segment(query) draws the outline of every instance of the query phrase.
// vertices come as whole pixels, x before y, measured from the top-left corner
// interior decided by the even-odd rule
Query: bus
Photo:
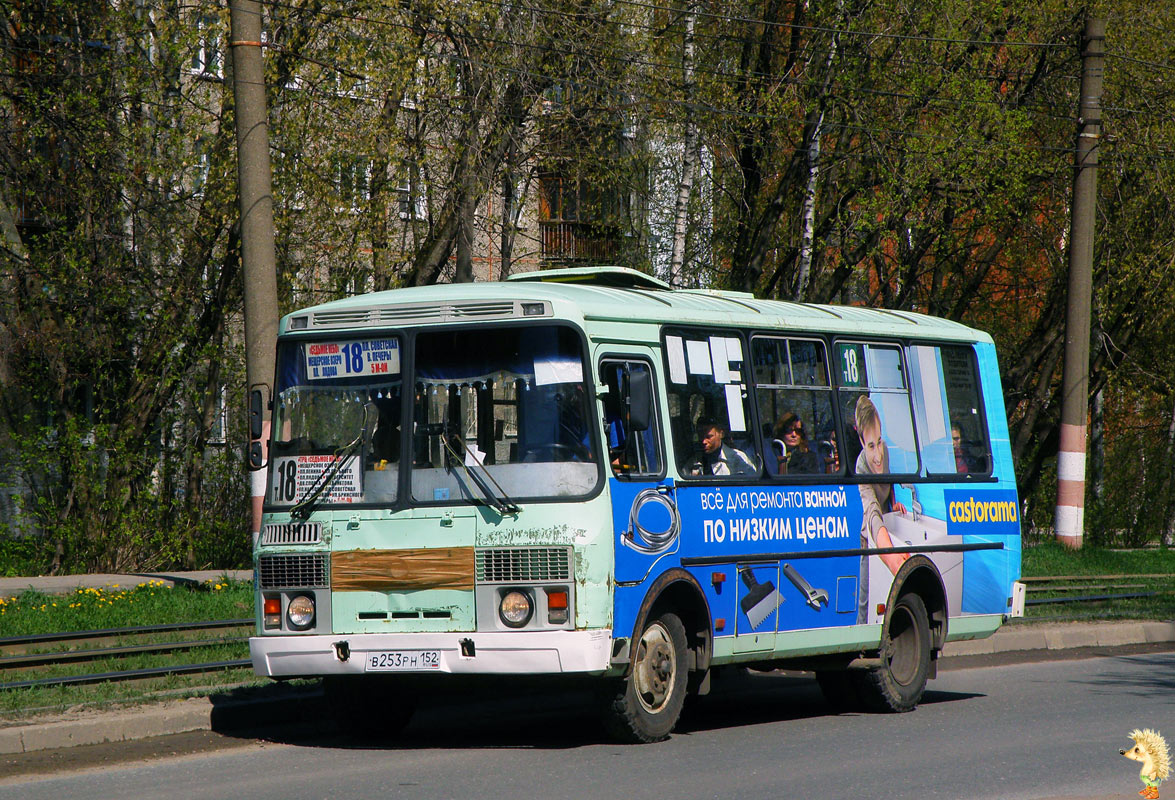
[[[287,315],[280,321],[262,530],[254,549],[257,619],[250,645],[255,672],[272,678],[321,677],[327,700],[345,726],[359,733],[393,733],[407,723],[419,695],[460,677],[579,675],[598,689],[606,730],[621,741],[652,742],[671,734],[688,694],[706,694],[716,669],[740,667],[810,670],[834,706],[901,712],[915,708],[947,642],[990,636],[1009,617],[1023,614],[1018,501],[994,343],[989,335],[958,323],[904,311],[770,301],[731,291],[679,289],[630,268],[599,266],[517,274],[506,281],[398,289],[330,302]]]

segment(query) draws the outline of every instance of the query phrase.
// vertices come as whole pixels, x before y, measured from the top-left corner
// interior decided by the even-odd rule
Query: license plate
[[[415,671],[440,669],[440,652],[435,650],[425,650],[423,651],[389,651],[367,654],[366,659],[365,671]]]

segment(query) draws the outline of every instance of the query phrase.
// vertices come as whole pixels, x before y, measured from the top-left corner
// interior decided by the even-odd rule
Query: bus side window
[[[919,472],[918,450],[915,435],[908,382],[900,348],[890,344],[846,341],[835,342],[833,363],[838,377],[838,403],[844,424],[844,440],[849,474],[890,474],[913,475]]]
[[[664,473],[661,451],[652,373],[649,365],[641,361],[607,360],[601,363],[600,375],[608,390],[602,397],[603,426],[611,470],[617,477],[658,476]]]
[[[840,474],[842,461],[835,428],[832,392],[824,343],[819,340],[757,336],[751,341],[755,394],[761,425],[763,461],[768,474],[774,476],[816,474]]]
[[[671,431],[678,470],[683,477],[705,477],[755,479],[760,473],[759,437],[753,430],[749,368],[741,335],[734,331],[666,329],[664,344]]]
[[[959,474],[987,475],[991,470],[991,454],[980,391],[974,352],[971,347],[958,345],[915,345],[908,348],[912,390],[915,398],[916,420],[923,458],[928,474],[940,475]]]

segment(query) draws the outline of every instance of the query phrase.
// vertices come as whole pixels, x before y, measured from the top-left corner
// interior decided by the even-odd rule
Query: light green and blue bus
[[[389,733],[406,723],[422,688],[466,676],[578,675],[596,682],[608,731],[622,740],[645,742],[669,736],[688,693],[705,694],[715,669],[739,664],[811,670],[833,704],[901,712],[916,706],[947,642],[988,636],[1023,609],[1018,502],[995,350],[989,335],[957,323],[908,312],[757,300],[747,293],[677,289],[634,270],[613,267],[539,271],[500,282],[399,289],[327,303],[287,315],[280,323],[262,532],[254,551],[258,617],[250,649],[256,672],[276,678],[319,677],[338,718],[357,731]]]

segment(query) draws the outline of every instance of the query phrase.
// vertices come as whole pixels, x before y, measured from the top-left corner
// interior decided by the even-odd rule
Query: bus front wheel
[[[687,642],[685,628],[680,618],[671,612],[661,614],[646,625],[634,648],[630,673],[622,683],[609,691],[605,711],[605,727],[612,736],[622,741],[637,743],[655,742],[667,738],[677,722],[684,703],[688,673],[686,662]]]
[[[901,596],[892,609],[880,650],[881,665],[867,670],[853,672],[858,695],[867,709],[884,712],[904,712],[914,709],[922,697],[929,676],[930,658],[930,637],[928,613],[921,597],[912,592]]]

